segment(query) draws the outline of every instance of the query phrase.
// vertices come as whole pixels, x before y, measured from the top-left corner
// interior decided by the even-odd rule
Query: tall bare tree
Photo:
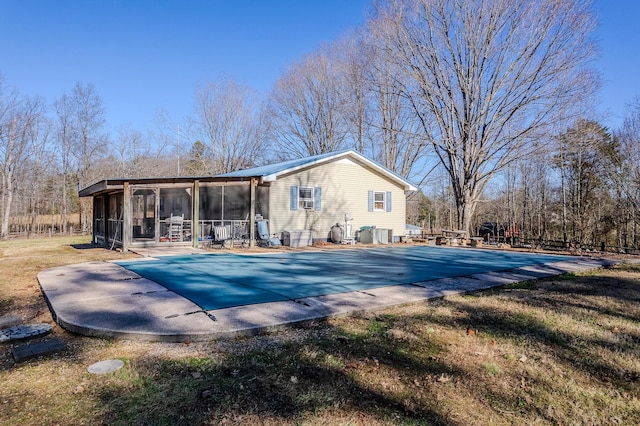
[[[51,170],[56,170],[55,165],[55,159],[51,152],[51,139],[52,123],[48,117],[41,116],[34,124],[29,131],[29,137],[32,142],[30,149],[30,154],[26,164],[22,180],[22,195],[26,202],[24,213],[28,213],[30,217],[29,230],[31,233],[39,231],[37,223],[38,217],[46,207],[46,201],[43,193],[47,179],[51,174]]]
[[[100,156],[104,154],[106,147],[107,137],[104,131],[105,121],[105,110],[102,100],[93,84],[83,84],[78,81],[71,92],[75,129],[74,148],[73,152],[76,159],[76,164],[79,182],[82,187],[88,184],[96,178],[91,174],[92,164],[98,160]]]
[[[65,92],[61,97],[54,102],[55,119],[54,120],[56,145],[58,153],[60,157],[61,175],[61,196],[62,200],[61,213],[61,228],[62,232],[66,232],[66,228],[69,221],[70,206],[69,205],[69,185],[72,178],[73,163],[72,159],[74,135],[75,131],[72,113],[72,102],[70,96]]]
[[[609,204],[604,202],[606,197],[604,186],[605,167],[607,151],[611,138],[607,131],[598,123],[594,121],[581,119],[577,123],[558,137],[559,144],[556,156],[556,162],[560,168],[562,177],[563,211],[567,212],[566,217],[567,225],[563,226],[567,231],[570,239],[583,243],[594,243],[597,236],[593,233],[601,226],[601,204]]]
[[[628,183],[621,185],[631,201],[636,211],[640,212],[640,96],[633,101],[625,118],[622,127],[616,134],[620,142],[620,147],[625,168],[624,173],[628,178]]]
[[[632,246],[637,249],[640,245],[640,95],[628,106],[628,110],[621,128],[615,132],[614,137],[615,146],[618,150],[617,155],[612,155],[613,161],[607,171],[608,182],[615,192],[614,197],[616,202],[617,242],[619,246]]]
[[[92,84],[83,84],[78,82],[69,93],[65,93],[53,103],[56,116],[56,133],[62,166],[63,219],[62,228],[64,232],[68,218],[68,200],[69,184],[75,184],[80,187],[86,186],[98,176],[91,173],[106,148],[107,138],[103,130],[105,125],[105,111],[100,97]],[[89,228],[89,219],[88,214],[90,200],[80,201],[80,221],[83,232]]]
[[[258,104],[256,93],[249,88],[242,85],[230,78],[223,78],[219,80],[207,82],[196,89],[195,96],[195,113],[192,119],[189,133],[194,141],[202,141],[210,151],[208,157],[212,160],[208,170],[213,174],[228,172],[253,165],[262,151],[260,142]]]
[[[128,124],[119,126],[116,130],[111,146],[109,160],[107,165],[111,176],[132,177],[140,177],[153,175],[157,175],[157,171],[150,162],[155,155],[152,150],[147,141],[139,131]]]
[[[268,115],[270,122],[271,137],[277,149],[291,157],[301,157],[335,151],[345,147],[348,134],[348,130],[345,122],[344,107],[346,89],[346,80],[331,46],[323,46],[286,69],[284,74],[275,84],[268,103]]]
[[[395,63],[404,70],[395,83],[410,103],[424,130],[425,136],[449,175],[455,196],[458,228],[468,230],[480,195],[490,178],[513,160],[535,151],[552,124],[564,118],[572,105],[579,104],[592,89],[588,65],[595,52],[590,35],[595,25],[588,0],[540,0],[534,3],[527,0],[390,0],[378,3],[373,26],[382,30],[379,35],[379,47],[385,56],[394,58]]]
[[[32,153],[31,149],[37,142],[33,139],[39,135],[34,129],[44,117],[45,111],[43,99],[23,97],[15,90],[6,86],[4,82],[4,78],[0,75],[0,189],[2,197],[0,206],[2,213],[0,228],[0,237],[7,239],[9,232],[9,222],[17,184],[17,180],[20,176]]]
[[[369,154],[373,140],[371,133],[370,117],[371,107],[370,83],[368,73],[373,57],[371,50],[366,42],[367,34],[363,31],[354,31],[335,42],[330,46],[331,54],[335,59],[335,72],[341,74],[346,83],[343,88],[344,92],[342,94],[344,98],[339,105],[339,113],[345,122],[347,135],[346,139],[350,140],[353,148],[363,154]]]
[[[421,126],[418,117],[414,112],[411,105],[396,82],[404,71],[390,58],[385,55],[374,55],[367,72],[371,99],[371,112],[369,116],[370,133],[373,139],[372,148],[372,156],[387,168],[406,178],[420,184],[428,177],[426,158],[431,148],[423,134],[424,130]]]
[[[171,117],[169,113],[165,110],[161,109],[156,114],[154,118],[154,129],[149,132],[148,137],[156,150],[156,157],[162,160],[154,170],[157,176],[180,176],[184,175],[184,167],[185,161],[189,147],[188,125],[182,124]]]

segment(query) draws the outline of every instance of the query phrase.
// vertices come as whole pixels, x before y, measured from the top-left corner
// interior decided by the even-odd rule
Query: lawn
[[[108,340],[76,336],[56,327],[53,334],[68,343],[65,351],[19,364],[12,362],[9,344],[0,344],[0,425],[64,424],[155,425],[229,424],[458,425],[483,424],[640,424],[640,264],[628,263],[590,273],[527,282],[464,296],[456,296],[347,317],[328,319],[253,337],[177,344]],[[87,238],[55,238],[0,242],[0,315],[21,315],[26,322],[52,322],[37,282],[38,271],[63,264],[128,257],[120,253],[86,247]],[[88,365],[114,357],[125,361],[125,367],[109,375],[93,375],[87,372]]]

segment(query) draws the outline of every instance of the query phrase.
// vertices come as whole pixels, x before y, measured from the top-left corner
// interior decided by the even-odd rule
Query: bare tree
[[[51,176],[51,170],[55,170],[55,160],[50,151],[51,128],[52,130],[51,121],[42,113],[28,130],[28,138],[31,139],[28,158],[27,158],[20,174],[20,180],[18,188],[21,194],[23,201],[23,205],[22,214],[29,217],[28,229],[30,233],[39,232],[37,220],[42,210],[46,209],[46,200],[43,199],[43,192],[48,177]]]
[[[104,153],[106,148],[107,138],[103,130],[105,123],[105,111],[100,97],[92,84],[83,84],[78,82],[69,93],[65,93],[53,103],[56,116],[56,132],[58,147],[61,156],[62,170],[63,215],[62,228],[65,232],[69,213],[68,200],[70,189],[76,190],[80,187],[87,185],[97,178],[97,174],[92,174],[93,167]],[[79,215],[83,232],[87,231],[90,221],[87,213],[90,208],[90,200],[79,201],[80,210]]]
[[[552,162],[549,153],[542,152],[537,155],[530,158],[525,161],[520,162],[520,187],[523,193],[522,203],[523,207],[522,227],[523,231],[523,238],[533,240],[540,244],[543,241],[549,239],[551,230],[551,222],[552,218],[551,207],[553,200],[552,194],[551,169]]]
[[[55,135],[57,149],[60,156],[61,170],[61,179],[62,177],[61,188],[62,201],[61,214],[62,218],[61,223],[61,228],[62,232],[66,232],[66,227],[69,220],[69,215],[70,211],[68,198],[69,192],[69,185],[72,174],[72,158],[74,134],[74,126],[72,114],[72,105],[70,97],[66,92],[61,97],[54,102],[55,120]]]
[[[588,66],[594,54],[593,44],[589,36],[595,25],[588,0],[541,0],[533,4],[525,0],[391,0],[377,5],[377,15],[372,25],[382,30],[379,35],[379,49],[405,71],[394,82],[409,101],[423,128],[425,136],[449,175],[455,196],[458,228],[468,230],[478,200],[489,179],[510,162],[535,151],[552,124],[564,118],[573,104],[579,105],[592,88]]]
[[[558,137],[559,145],[555,161],[562,173],[563,209],[567,214],[568,226],[564,226],[572,240],[582,243],[596,243],[595,239],[600,236],[593,233],[602,223],[599,213],[601,204],[611,204],[605,202],[604,180],[606,160],[605,155],[611,139],[609,134],[599,123],[589,120],[579,120],[567,131]]]
[[[640,96],[633,101],[625,118],[621,130],[615,134],[620,143],[621,157],[624,162],[624,173],[628,178],[628,183],[621,186],[631,201],[636,211],[640,211]]]
[[[2,191],[1,204],[2,215],[0,229],[0,237],[7,239],[9,232],[9,222],[17,184],[17,180],[32,154],[31,149],[35,144],[34,137],[38,137],[34,129],[44,117],[45,109],[43,99],[22,97],[14,90],[4,85],[4,78],[0,75],[0,190]]]
[[[634,101],[629,105],[627,113],[621,128],[614,133],[614,141],[618,150],[617,155],[612,155],[613,161],[607,171],[607,177],[611,187],[615,190],[617,232],[618,246],[628,246],[632,244],[634,248],[640,247],[640,97],[636,97]]]
[[[373,157],[386,167],[400,175],[421,184],[427,178],[426,157],[431,148],[424,136],[424,131],[417,116],[396,82],[404,70],[384,55],[376,55],[368,70],[369,89],[371,93],[372,109],[369,122],[373,139],[372,150]]]
[[[348,132],[343,111],[346,90],[346,81],[331,46],[323,46],[290,67],[276,83],[269,99],[268,110],[272,140],[277,148],[292,157],[301,157],[335,151],[345,147]]]
[[[109,176],[134,177],[140,177],[153,175],[157,175],[157,170],[149,162],[155,156],[148,142],[138,130],[127,124],[117,128],[111,147],[111,154],[107,165],[109,169],[113,170]]]
[[[101,98],[98,94],[93,84],[84,84],[77,82],[71,93],[71,97],[73,106],[73,116],[75,124],[74,156],[76,157],[77,171],[81,187],[88,184],[95,178],[90,174],[92,163],[96,161],[105,151],[107,138],[104,132],[105,120],[105,111]]]
[[[168,112],[164,110],[159,110],[154,117],[155,129],[150,131],[148,136],[156,150],[156,158],[160,161],[154,170],[156,176],[180,176],[184,175],[184,163],[189,149],[188,138],[188,125],[184,125],[172,118]]]
[[[253,165],[261,150],[259,135],[257,100],[257,96],[254,91],[229,78],[225,78],[217,81],[207,82],[196,89],[195,96],[195,113],[192,119],[189,134],[194,141],[201,141],[208,148],[211,160],[208,171],[213,174],[228,172]],[[202,157],[207,157],[205,152]]]
[[[370,85],[368,71],[374,56],[366,41],[367,34],[362,31],[356,31],[342,38],[330,46],[331,53],[335,58],[335,73],[341,73],[346,83],[342,94],[344,98],[339,105],[339,113],[345,122],[346,138],[350,140],[354,149],[363,154],[368,154],[374,141],[370,132],[371,128],[370,123],[371,106]]]

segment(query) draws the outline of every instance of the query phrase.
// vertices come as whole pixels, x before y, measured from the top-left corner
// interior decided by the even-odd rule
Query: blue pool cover
[[[350,249],[307,252],[281,252],[257,254],[208,253],[161,257],[153,260],[137,260],[119,261],[118,264],[177,293],[199,305],[204,311],[267,302],[292,300],[308,297],[361,290],[490,272],[510,270],[515,268],[570,260],[570,257],[563,256],[487,250],[461,249],[425,246]]]

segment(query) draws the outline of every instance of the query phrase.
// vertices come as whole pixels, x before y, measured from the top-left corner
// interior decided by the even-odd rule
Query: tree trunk
[[[454,184],[454,190],[456,206],[456,220],[457,230],[465,231],[471,236],[471,221],[476,208],[477,203],[475,199],[472,195],[472,190],[456,188]]]
[[[67,189],[67,177],[66,172],[63,175],[62,199],[62,217],[61,230],[63,233],[66,232],[66,228],[68,221],[68,212]]]
[[[4,178],[3,182],[4,184],[2,189],[3,191],[3,213],[0,234],[4,240],[9,239],[9,222],[10,218],[11,206],[13,199],[13,195],[14,191],[12,185],[12,176],[9,172]]]

